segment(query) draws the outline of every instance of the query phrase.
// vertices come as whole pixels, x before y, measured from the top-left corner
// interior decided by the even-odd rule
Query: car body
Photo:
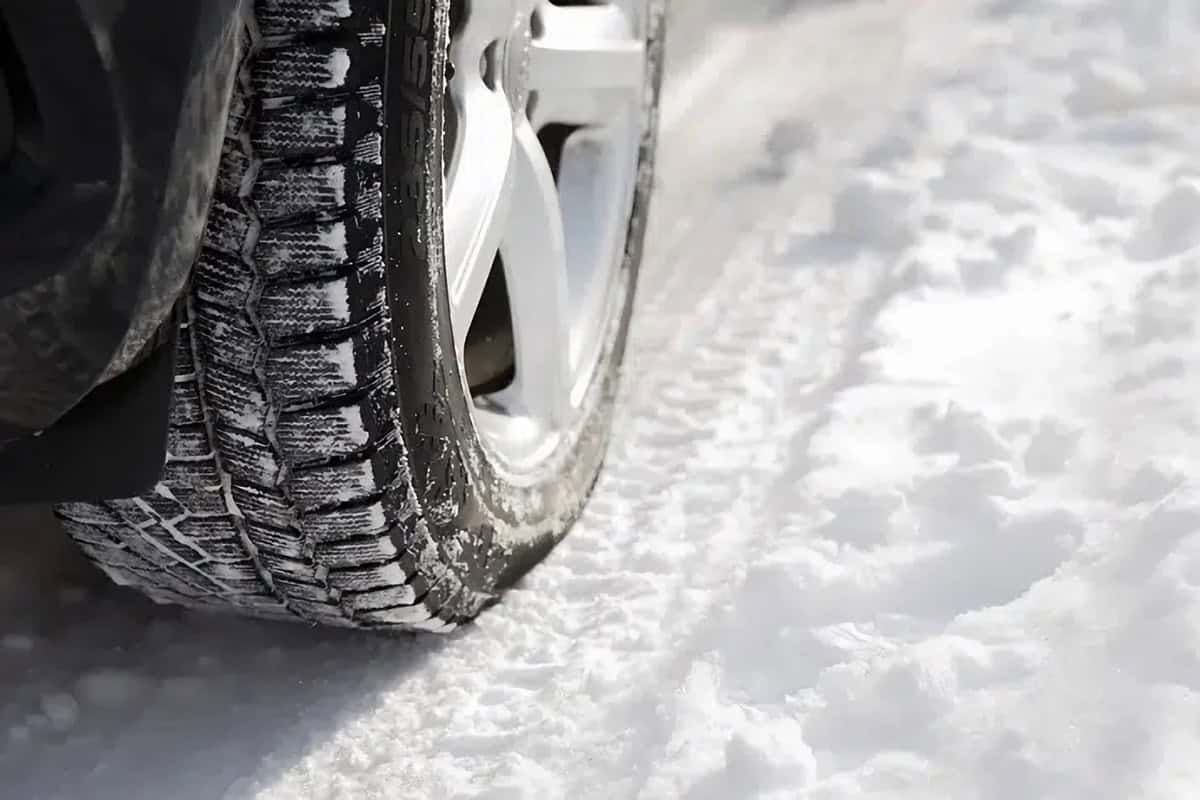
[[[235,70],[238,0],[45,0],[36,4],[7,2],[0,18],[0,132],[0,232],[0,503],[129,496],[153,484],[163,463],[170,383],[171,317],[195,259],[220,155],[222,127],[204,123],[225,116]],[[102,470],[93,463],[98,451],[108,458]]]

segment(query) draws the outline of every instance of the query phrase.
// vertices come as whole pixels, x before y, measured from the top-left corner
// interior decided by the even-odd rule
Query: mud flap
[[[165,460],[175,361],[177,326],[171,325],[173,331],[144,360],[124,374],[96,388],[55,425],[42,434],[19,439],[0,448],[0,505],[72,501],[93,501],[134,496],[150,490],[160,478]]]

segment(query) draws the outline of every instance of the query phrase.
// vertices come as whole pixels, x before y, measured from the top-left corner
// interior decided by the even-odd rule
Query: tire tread
[[[477,613],[492,597],[467,588],[441,554],[421,516],[407,477],[405,449],[395,419],[396,398],[382,247],[381,74],[383,37],[377,0],[258,0],[247,21],[240,77],[231,106],[221,169],[181,331],[168,459],[160,485],[145,497],[101,503],[71,503],[57,509],[67,531],[93,560],[118,583],[138,588],[157,601],[332,625],[393,630],[448,630]]]

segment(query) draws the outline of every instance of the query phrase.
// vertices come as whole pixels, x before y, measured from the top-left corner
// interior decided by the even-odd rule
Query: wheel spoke
[[[445,262],[450,293],[452,325],[460,352],[468,333],[506,227],[509,221],[516,155],[511,111],[504,99],[481,84],[463,89],[457,155],[448,183],[445,211]]]
[[[500,251],[505,264],[516,351],[516,388],[526,414],[551,426],[560,421],[569,403],[569,328],[567,316],[568,293],[565,236],[558,195],[551,169],[535,133],[527,122],[517,125],[512,204],[521,211],[512,217]]]
[[[547,90],[536,93],[536,101],[530,110],[530,118],[536,130],[552,122],[574,126],[602,126],[637,105],[637,99],[630,94],[610,90],[584,92],[564,90]]]
[[[452,44],[452,57],[459,69],[474,67],[484,48],[492,42],[505,37],[510,34],[518,3],[527,0],[468,0],[467,12],[463,27],[456,35]],[[455,58],[455,50],[460,55],[467,55],[467,58]]]
[[[603,4],[561,6],[546,0],[462,0],[449,53],[454,69],[448,91],[457,115],[450,117],[445,202],[445,250],[454,336],[460,364],[465,364],[466,341],[498,254],[503,265],[515,367],[509,386],[483,389],[471,402],[476,428],[508,464],[521,471],[536,463],[573,423],[575,391],[594,380],[608,326],[612,277],[618,266],[619,238],[628,227],[624,207],[625,187],[638,162],[636,116],[644,100],[647,48],[640,32],[647,0],[611,0]],[[537,133],[549,122],[567,126],[548,133],[547,146],[561,160],[553,167]]]
[[[625,13],[616,5],[564,7],[543,3],[538,11],[542,26],[541,34],[534,40],[530,57],[530,87],[537,91],[579,90],[624,90],[628,92],[641,92],[646,64],[645,44],[633,35],[630,23]]]

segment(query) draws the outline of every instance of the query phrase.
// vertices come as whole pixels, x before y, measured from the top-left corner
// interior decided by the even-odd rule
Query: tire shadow
[[[114,585],[77,552],[45,508],[0,511],[0,783],[7,798],[207,798],[247,795],[255,784],[294,766],[306,751],[372,705],[381,692],[397,690],[437,650],[452,645],[454,637],[384,638],[199,613],[153,604],[136,593]]]

